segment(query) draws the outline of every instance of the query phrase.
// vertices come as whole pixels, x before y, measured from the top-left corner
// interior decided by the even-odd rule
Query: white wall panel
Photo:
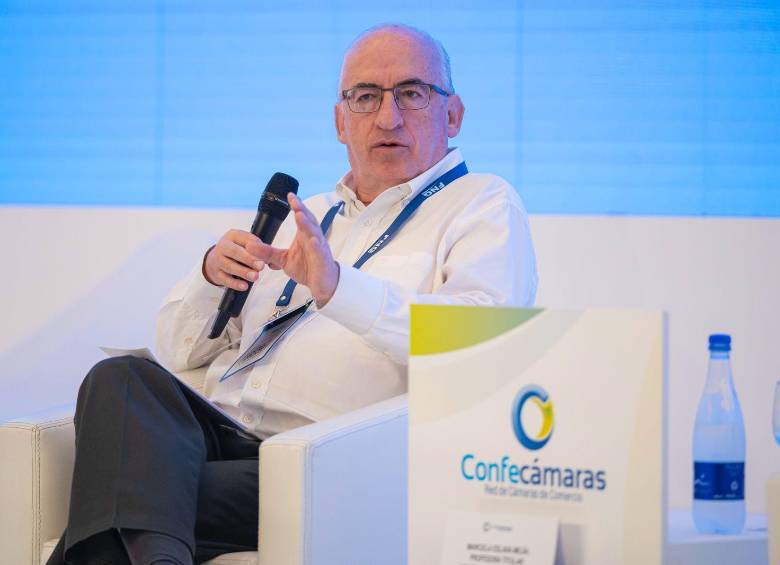
[[[540,274],[538,305],[554,307],[622,307],[664,309],[670,313],[670,444],[670,505],[687,507],[690,498],[691,438],[695,410],[705,377],[707,358],[706,340],[709,333],[727,332],[733,335],[733,369],[747,429],[747,498],[750,511],[763,511],[765,502],[764,484],[771,471],[780,471],[780,451],[771,434],[771,397],[775,381],[780,378],[780,260],[780,221],[756,219],[548,216],[531,216]],[[4,242],[0,329],[0,420],[73,400],[83,374],[101,355],[98,344],[134,345],[151,342],[155,310],[170,286],[192,268],[211,241],[229,227],[246,228],[255,212],[250,210],[179,210],[169,209],[0,207],[0,236]]]

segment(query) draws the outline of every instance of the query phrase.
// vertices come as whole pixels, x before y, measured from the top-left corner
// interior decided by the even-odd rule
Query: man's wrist
[[[325,295],[318,298],[315,297],[315,303],[318,308],[322,308],[328,303],[335,293],[336,289],[337,289],[340,276],[340,266],[338,262],[334,261],[333,262],[335,273],[334,277],[335,281],[332,286],[329,290]]]
[[[208,277],[206,267],[206,263],[209,253],[216,247],[216,243],[206,250],[203,257],[201,268],[201,272],[205,280],[209,283],[214,286],[220,287],[223,286],[214,282]]]

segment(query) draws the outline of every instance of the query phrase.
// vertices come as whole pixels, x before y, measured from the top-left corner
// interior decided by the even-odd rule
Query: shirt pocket
[[[368,261],[365,265],[366,272],[376,277],[396,283],[409,290],[417,292],[426,292],[430,290],[433,272],[433,266],[434,262],[433,255],[423,252],[415,252],[407,255],[387,255],[379,254]]]

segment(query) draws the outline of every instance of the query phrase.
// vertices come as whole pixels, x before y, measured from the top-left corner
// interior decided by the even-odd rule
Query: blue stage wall
[[[472,170],[496,172],[512,181],[533,213],[780,216],[780,6],[778,2],[673,1],[647,2],[623,0],[507,2],[417,1],[359,3],[336,0],[328,2],[81,0],[0,0],[0,204],[31,204],[253,207],[268,177],[278,169],[300,178],[304,196],[329,189],[347,167],[345,150],[335,139],[332,120],[340,59],[350,40],[361,30],[382,21],[398,21],[423,27],[444,42],[453,59],[453,79],[467,107],[463,131],[455,143],[463,148]]]

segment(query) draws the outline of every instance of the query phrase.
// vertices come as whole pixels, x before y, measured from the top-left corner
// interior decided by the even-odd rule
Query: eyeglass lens
[[[430,87],[423,84],[411,84],[398,86],[393,89],[393,95],[400,109],[412,110],[425,108],[428,105],[430,96]],[[383,90],[377,87],[358,87],[351,89],[348,93],[347,100],[351,110],[357,112],[373,112],[378,110],[382,100]]]

